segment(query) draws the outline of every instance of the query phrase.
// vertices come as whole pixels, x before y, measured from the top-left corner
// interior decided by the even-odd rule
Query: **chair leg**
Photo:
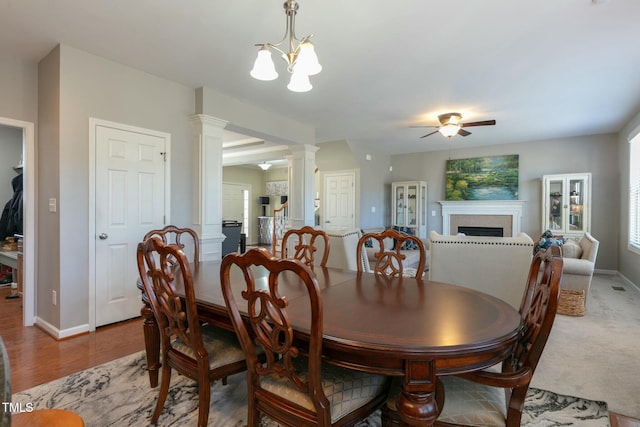
[[[203,381],[198,384],[199,394],[199,404],[198,423],[198,427],[206,427],[208,422],[209,411],[210,401],[210,385],[209,381]]]
[[[161,382],[160,387],[158,399],[153,415],[151,419],[151,423],[155,425],[157,422],[161,413],[167,397],[170,384],[171,376],[171,368],[168,363],[163,363],[162,366]]]

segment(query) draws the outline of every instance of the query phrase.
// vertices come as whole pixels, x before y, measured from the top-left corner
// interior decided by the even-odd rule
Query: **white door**
[[[164,227],[165,207],[165,159],[169,135],[127,127],[121,128],[98,124],[95,128],[96,177],[95,188],[95,327],[139,316],[141,305],[141,295],[135,284],[138,276],[136,258],[136,247],[147,231]]]
[[[326,230],[346,230],[355,228],[355,173],[351,172],[345,173],[325,174],[324,179],[324,201],[324,221],[323,228]]]

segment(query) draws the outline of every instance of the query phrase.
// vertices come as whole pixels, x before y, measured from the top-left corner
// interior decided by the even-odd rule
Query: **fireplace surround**
[[[443,235],[454,235],[458,233],[458,227],[499,227],[503,228],[503,237],[513,237],[518,235],[521,231],[521,220],[523,208],[525,201],[521,200],[474,200],[472,201],[440,201],[442,208],[443,225],[442,229]]]

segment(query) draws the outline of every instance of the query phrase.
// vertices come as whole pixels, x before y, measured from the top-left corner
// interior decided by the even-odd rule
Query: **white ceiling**
[[[487,145],[616,132],[640,109],[640,0],[631,0],[535,0],[420,0],[390,1],[300,0],[296,31],[299,37],[310,33],[324,71],[311,79],[315,89],[307,93],[288,92],[285,63],[274,55],[280,79],[262,83],[248,76],[257,52],[255,43],[279,41],[285,31],[285,17],[281,0],[107,0],[0,0],[0,52],[34,61],[40,60],[59,42],[195,88],[203,85],[315,127],[317,142],[345,139],[385,153],[404,153],[444,149],[448,141],[438,134],[420,140],[430,129],[414,129],[410,125],[437,124],[436,115],[454,110],[463,114],[463,121],[496,119],[497,126],[469,128],[473,135],[452,139],[456,147]]]

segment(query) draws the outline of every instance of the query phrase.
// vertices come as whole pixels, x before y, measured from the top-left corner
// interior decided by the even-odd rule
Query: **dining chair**
[[[297,427],[302,426],[340,426],[353,425],[358,421],[366,418],[384,403],[388,390],[388,380],[384,376],[362,372],[328,364],[322,358],[323,322],[322,300],[318,283],[312,270],[297,259],[279,259],[273,256],[264,248],[254,248],[243,254],[230,254],[223,259],[220,272],[222,291],[231,320],[245,353],[247,362],[248,413],[247,426],[254,427],[259,425],[261,415],[266,415],[282,425]],[[298,289],[305,288],[304,296],[296,297],[296,304],[304,304],[309,306],[305,313],[309,320],[302,331],[295,331],[288,313],[289,299],[281,293],[279,284],[294,279]],[[238,268],[243,272],[244,282],[241,293],[233,290],[230,275],[231,268]],[[267,357],[263,363],[258,360],[255,348],[262,348]],[[269,271],[266,280],[256,280],[256,270]],[[308,345],[299,346],[298,333],[308,337]],[[246,307],[246,317],[241,314],[239,306]]]
[[[200,252],[199,247],[199,239],[197,234],[192,228],[180,228],[174,225],[168,225],[163,228],[149,231],[142,240],[146,240],[154,236],[158,237],[166,244],[176,244],[184,251],[187,246],[193,249],[193,257],[189,260],[194,263],[199,263]],[[187,240],[182,240],[183,236],[187,238]]]
[[[424,244],[417,236],[399,232],[398,230],[392,229],[387,229],[378,233],[366,233],[361,236],[358,242],[356,252],[357,258],[363,261],[358,263],[358,273],[365,271],[368,258],[364,252],[367,246],[375,248],[374,258],[373,273],[389,277],[396,277],[409,276],[421,279],[424,272],[426,260],[426,252]],[[406,257],[401,251],[409,242],[416,247],[420,252],[420,259],[416,268],[404,268],[403,261]]]
[[[210,385],[220,378],[225,385],[227,376],[246,370],[246,363],[243,351],[234,332],[201,323],[198,317],[192,277],[187,257],[179,246],[166,244],[158,237],[153,237],[138,244],[137,251],[137,261],[140,278],[157,322],[161,338],[161,355],[162,365],[159,395],[151,420],[151,424],[156,424],[161,413],[169,391],[172,369],[176,370],[187,377],[197,381],[199,398],[198,426],[206,426],[209,414],[210,396]],[[182,288],[184,292],[184,299],[177,291]]]
[[[329,256],[330,248],[329,238],[326,232],[309,226],[305,226],[299,229],[289,229],[284,235],[282,242],[282,250],[283,254],[282,258],[293,258],[301,261],[310,268],[314,268],[314,255],[318,248],[323,249],[322,258],[320,262],[320,266],[325,267]],[[293,254],[289,257],[289,249],[293,249]],[[321,245],[317,245],[317,240],[321,240]]]
[[[553,246],[545,250],[539,251],[533,256],[528,275],[527,284],[520,308],[522,323],[520,335],[511,352],[501,365],[501,370],[494,367],[484,370],[453,376],[441,376],[445,397],[441,413],[436,421],[435,426],[484,426],[515,427],[520,426],[527,391],[553,325],[558,305],[560,284],[562,279],[563,263],[559,247]],[[388,403],[383,409],[391,419]],[[387,423],[382,426],[398,425],[393,423]]]

